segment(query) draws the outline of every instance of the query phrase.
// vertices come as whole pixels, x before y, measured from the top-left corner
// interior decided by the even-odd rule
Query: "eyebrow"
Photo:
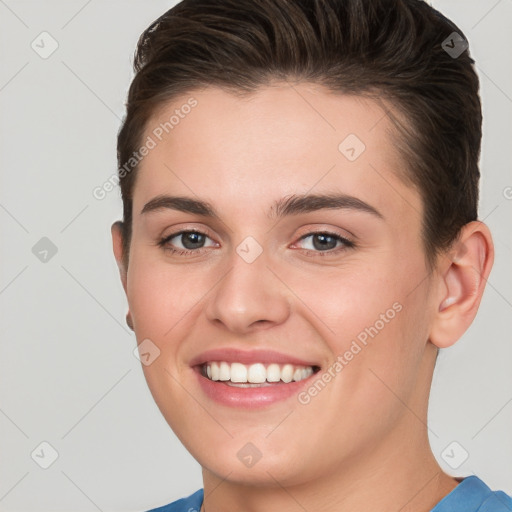
[[[375,208],[369,204],[353,196],[342,194],[308,194],[306,195],[293,195],[276,201],[271,207],[268,215],[270,219],[278,219],[286,216],[295,215],[326,209],[354,210],[368,213],[380,219],[384,219],[383,215]],[[159,195],[147,202],[141,211],[141,215],[149,212],[170,209],[216,219],[221,219],[211,204],[205,201],[182,196]]]

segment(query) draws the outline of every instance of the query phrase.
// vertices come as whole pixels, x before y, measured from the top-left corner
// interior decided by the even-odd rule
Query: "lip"
[[[236,362],[249,365],[255,363],[272,364],[291,364],[301,366],[310,366],[320,368],[317,363],[290,356],[270,350],[258,350],[248,351],[233,349],[217,349],[207,351],[192,359],[190,363],[198,379],[199,384],[203,392],[209,399],[226,406],[248,409],[259,409],[290,398],[297,395],[301,390],[309,385],[317,372],[305,379],[297,382],[293,381],[289,383],[280,382],[258,387],[250,387],[244,388],[231,386],[221,381],[213,381],[202,375],[201,366],[207,362],[217,361]]]
[[[318,363],[301,359],[271,350],[254,350],[248,351],[230,348],[220,349],[206,351],[195,357],[189,362],[190,366],[199,366],[209,362],[217,361],[218,362],[224,361],[230,363],[235,362],[239,362],[243,364],[251,364],[258,363],[269,364],[273,363],[280,364],[291,364],[299,366],[320,366]]]
[[[297,382],[293,381],[289,383],[274,383],[267,386],[257,387],[243,388],[231,386],[221,381],[213,381],[202,375],[200,371],[199,367],[195,367],[195,372],[199,381],[200,386],[205,395],[216,402],[228,406],[237,408],[254,409],[264,407],[288,399],[293,396],[297,396],[300,391],[310,384],[311,380],[315,377],[316,373],[305,379]]]

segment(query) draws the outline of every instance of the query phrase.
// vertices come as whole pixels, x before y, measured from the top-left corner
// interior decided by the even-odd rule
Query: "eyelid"
[[[206,232],[195,228],[184,228],[164,236],[159,237],[157,244],[164,247],[173,239],[181,235],[191,233],[196,233],[202,235],[212,241],[214,245],[219,246],[218,242],[215,241],[213,237]],[[198,252],[211,246],[206,247],[202,247],[197,249],[185,249],[177,248],[177,250],[184,251],[194,252]]]
[[[300,228],[298,233],[304,233],[299,235],[299,239],[306,235],[322,233],[333,235],[350,241],[355,243],[358,237],[349,230],[320,223],[310,224]]]
[[[307,249],[299,247],[297,248],[309,254],[315,255],[336,255],[341,251],[356,247],[355,241],[334,229],[325,228],[315,229],[310,228],[300,235],[296,242],[292,243],[292,249],[299,242],[305,239],[316,235],[323,234],[334,238],[341,242],[341,246],[330,249],[324,251]],[[192,227],[183,227],[165,236],[158,237],[157,245],[172,253],[183,255],[201,254],[205,250],[212,248],[212,246],[202,247],[195,249],[183,249],[175,247],[166,247],[172,239],[186,233],[197,233],[202,235],[209,239],[214,243],[214,247],[218,247],[219,243],[215,241],[214,237],[210,236],[209,229]]]
[[[354,241],[343,235],[339,233],[333,231],[325,230],[319,230],[317,231],[310,231],[298,238],[298,242],[299,242],[313,236],[323,234],[331,237],[341,244],[341,245],[331,249],[324,250],[324,251],[308,249],[300,247],[296,248],[302,250],[309,254],[325,256],[330,255],[337,255],[340,251],[344,251],[348,249],[354,248],[356,245]],[[297,243],[297,241],[292,246],[294,249]]]
[[[198,227],[192,226],[185,226],[187,225],[176,228],[172,228],[168,235],[163,234],[158,237],[160,239],[170,239],[181,234],[186,233],[192,232],[204,235],[213,240],[215,239],[215,237],[210,229],[205,226]]]

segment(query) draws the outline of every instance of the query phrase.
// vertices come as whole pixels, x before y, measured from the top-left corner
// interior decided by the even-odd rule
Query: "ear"
[[[127,269],[125,268],[123,250],[123,224],[121,221],[117,221],[111,226],[111,230],[114,255],[118,266],[123,287],[126,294],[127,290]]]
[[[447,254],[441,257],[438,266],[439,279],[434,306],[436,310],[430,333],[430,341],[439,348],[445,348],[454,344],[469,327],[476,315],[494,259],[494,249],[491,235],[487,226],[483,222],[475,221],[469,223],[462,228],[459,238]]]

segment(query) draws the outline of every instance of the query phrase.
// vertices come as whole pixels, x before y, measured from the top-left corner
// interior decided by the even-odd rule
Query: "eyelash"
[[[339,252],[356,247],[356,244],[350,240],[336,233],[325,231],[313,231],[315,232],[310,232],[300,237],[299,241],[315,235],[326,235],[335,239],[343,244],[341,247],[336,248],[323,251],[303,249],[309,257],[313,252],[313,257],[318,256],[323,257],[339,253]],[[165,251],[168,251],[175,255],[184,256],[190,255],[193,253],[199,253],[204,247],[196,249],[177,249],[167,245],[169,241],[176,237],[184,234],[195,233],[210,238],[206,233],[196,230],[190,229],[192,230],[182,230],[171,234],[159,240],[157,244],[160,247]]]

